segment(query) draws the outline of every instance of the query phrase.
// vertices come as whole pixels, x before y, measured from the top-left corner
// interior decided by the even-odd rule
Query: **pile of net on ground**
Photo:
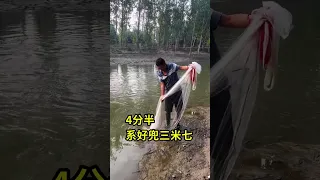
[[[180,121],[187,106],[191,90],[195,90],[196,89],[197,75],[201,73],[201,65],[195,62],[191,62],[195,68],[191,68],[191,67],[183,74],[179,80],[164,96],[164,102],[160,99],[159,99],[156,111],[155,119],[155,123],[153,123],[150,127],[150,129],[155,129],[162,130],[167,129],[171,130],[171,129],[175,128]],[[173,110],[171,117],[173,117],[172,119],[169,127],[167,127],[166,120],[165,104],[165,100],[171,97],[177,95],[175,94],[180,92],[181,94],[178,99],[173,100],[178,102],[177,107],[174,107]],[[177,108],[179,108],[181,113],[177,113]]]
[[[219,125],[215,140],[211,149],[211,155],[213,162],[211,162],[211,173],[213,180],[226,180],[230,174],[241,150],[243,141],[251,115],[253,110],[258,88],[259,80],[259,71],[261,67],[266,71],[264,82],[264,90],[271,90],[274,84],[275,71],[277,66],[278,58],[278,44],[281,36],[284,40],[288,35],[292,28],[292,17],[290,13],[275,2],[268,1],[263,3],[262,7],[253,11],[251,23],[240,37],[235,42],[218,63],[211,68],[210,77],[210,93],[211,97],[216,97],[223,92],[228,92],[230,96],[230,100],[227,105],[227,109],[224,114],[221,124]],[[211,118],[211,125],[215,119]],[[233,134],[229,138],[230,132]],[[216,103],[211,101],[210,103]]]

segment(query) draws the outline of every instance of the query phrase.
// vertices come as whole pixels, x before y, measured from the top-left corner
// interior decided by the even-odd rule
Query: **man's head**
[[[166,67],[167,65],[164,59],[160,58],[159,57],[156,61],[156,65],[159,70],[164,71],[166,70]]]

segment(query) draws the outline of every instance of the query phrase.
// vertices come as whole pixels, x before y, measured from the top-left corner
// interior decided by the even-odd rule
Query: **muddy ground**
[[[277,143],[266,145],[260,145],[256,142],[250,142],[245,144],[246,147],[240,155],[237,163],[231,175],[230,180],[320,180],[320,145],[300,145],[292,143],[286,142]]]
[[[181,180],[195,180],[206,179],[210,174],[210,132],[209,111],[209,107],[198,107],[187,109],[181,122],[181,130],[186,129],[193,132],[193,141],[167,142],[154,142],[148,153],[144,155],[139,164],[140,180],[168,180],[172,179]]]
[[[157,180],[202,180],[207,179],[210,174],[210,150],[209,107],[195,107],[187,110],[181,123],[184,129],[190,130],[194,132],[194,139],[189,142],[157,142],[150,144],[148,153],[144,155],[139,164],[139,180],[148,180],[152,179]],[[258,142],[246,141],[243,149],[233,171],[228,180],[320,180],[320,145],[300,145],[288,142],[283,142],[265,145]]]

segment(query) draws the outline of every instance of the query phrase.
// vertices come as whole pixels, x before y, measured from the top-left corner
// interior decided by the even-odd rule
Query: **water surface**
[[[109,171],[109,141],[108,137],[109,129],[107,125],[109,120],[109,86],[108,33],[109,25],[107,21],[109,14],[101,12],[76,12],[70,13],[45,10],[41,11],[8,12],[0,14],[0,138],[1,146],[0,150],[1,172],[1,179],[27,180],[51,179],[58,168],[70,168],[73,175],[80,165],[99,165],[102,171],[107,175]]]

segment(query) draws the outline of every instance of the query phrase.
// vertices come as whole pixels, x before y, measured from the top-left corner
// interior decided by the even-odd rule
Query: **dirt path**
[[[194,108],[191,108],[186,111],[183,119],[181,122],[182,129],[186,129],[193,132],[193,141],[167,142],[155,142],[149,152],[150,153],[145,154],[139,164],[140,176],[140,180],[147,180],[151,179],[156,180],[166,180],[170,179],[181,180],[200,180],[207,179],[210,173],[210,136],[209,107],[198,107]]]

